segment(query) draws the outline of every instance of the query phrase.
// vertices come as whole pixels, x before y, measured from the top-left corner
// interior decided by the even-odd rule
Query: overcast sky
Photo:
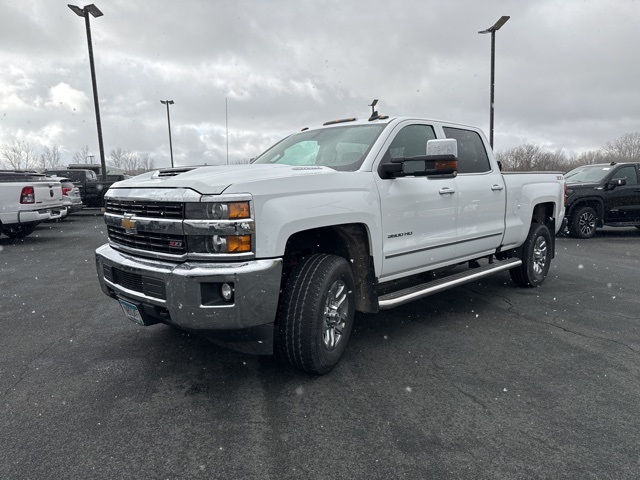
[[[495,149],[503,150],[529,142],[570,153],[596,149],[628,132],[640,132],[640,0],[543,0],[539,1],[469,0],[366,1],[242,0],[96,0],[104,17],[90,18],[105,151],[118,148],[151,155],[158,167],[170,165],[166,108],[159,100],[175,100],[170,110],[175,165],[226,163],[228,121],[229,160],[252,158],[286,134],[336,118],[369,116],[371,99],[379,98],[379,113],[394,116],[412,115],[476,125],[489,136],[490,35],[478,35],[504,14],[512,17],[496,34]],[[100,162],[84,20],[67,8],[67,0],[0,0],[0,146],[16,140],[30,141],[37,149],[58,144],[65,164],[86,145]]]

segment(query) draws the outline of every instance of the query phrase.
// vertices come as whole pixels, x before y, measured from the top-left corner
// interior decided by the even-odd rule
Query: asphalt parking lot
[[[118,304],[101,293],[96,277],[93,250],[107,239],[99,211],[87,211],[62,222],[40,225],[32,235],[17,243],[0,236],[2,334],[0,338],[0,390],[2,397],[0,448],[0,479],[147,478],[330,479],[517,478],[636,479],[640,471],[640,295],[640,229],[606,229],[587,241],[559,237],[550,275],[539,289],[518,289],[505,273],[376,315],[359,315],[345,357],[333,373],[315,378],[294,371],[270,357],[254,357],[224,350],[205,340],[162,325],[142,327],[125,320]]]

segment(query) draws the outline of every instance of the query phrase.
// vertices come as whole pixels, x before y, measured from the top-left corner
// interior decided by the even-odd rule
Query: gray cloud
[[[502,14],[512,18],[497,34],[495,145],[500,150],[529,141],[551,148],[577,152],[597,148],[627,132],[640,130],[640,93],[635,85],[640,71],[637,49],[640,8],[633,0],[584,2],[579,0],[526,2],[461,0],[442,3],[430,0],[379,3],[364,1],[240,1],[136,2],[118,0],[96,3],[105,16],[91,20],[106,154],[117,147],[150,154],[159,166],[170,164],[166,112],[160,99],[174,99],[171,109],[172,136],[176,163],[225,163],[227,154],[226,108],[228,104],[229,159],[251,158],[288,133],[335,118],[368,115],[370,100],[380,98],[380,112],[392,115],[417,115],[472,124],[488,130],[490,36],[476,33],[492,25]],[[86,144],[97,154],[97,139],[84,24],[61,0],[7,0],[0,7],[0,145],[16,138],[32,140],[37,146],[60,144],[66,161]]]

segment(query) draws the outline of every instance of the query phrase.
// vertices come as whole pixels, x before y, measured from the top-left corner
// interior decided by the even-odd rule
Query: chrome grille
[[[120,215],[129,214],[133,214],[141,217],[154,218],[183,219],[183,204],[174,202],[144,202],[107,199],[106,204],[106,212]]]
[[[180,255],[187,253],[187,246],[186,237],[183,235],[170,234],[154,232],[138,231],[134,234],[130,234],[126,233],[125,229],[111,225],[108,225],[108,235],[110,240],[122,245],[134,248],[155,252]]]

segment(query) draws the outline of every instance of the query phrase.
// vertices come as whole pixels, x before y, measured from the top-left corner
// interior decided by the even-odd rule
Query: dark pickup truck
[[[568,220],[569,233],[573,236],[580,238],[591,238],[595,233],[596,229],[603,226],[624,227],[634,226],[640,229],[640,163],[623,162],[619,163],[612,162],[605,164],[595,164],[578,167],[565,175],[567,191],[566,211],[565,215]]]
[[[104,206],[104,195],[110,186],[118,180],[107,178],[107,181],[101,181],[97,174],[93,170],[85,169],[68,168],[66,169],[59,169],[47,170],[45,174],[69,178],[75,186],[79,188],[81,197],[84,204],[88,207],[100,207]]]

